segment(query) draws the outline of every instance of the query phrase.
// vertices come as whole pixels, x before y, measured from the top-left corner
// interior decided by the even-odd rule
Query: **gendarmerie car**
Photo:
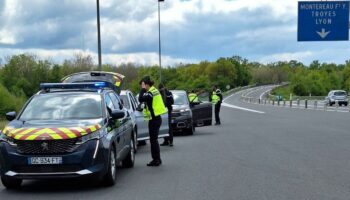
[[[6,118],[10,121],[0,135],[0,172],[3,185],[8,188],[14,188],[19,187],[24,179],[68,178],[94,175],[106,185],[113,185],[116,180],[116,167],[120,162],[125,167],[133,167],[135,158],[134,151],[135,144],[131,119],[129,113],[123,106],[117,94],[109,82],[86,82],[82,83],[49,83],[40,85],[41,90],[27,101],[20,113],[12,112],[6,114]]]

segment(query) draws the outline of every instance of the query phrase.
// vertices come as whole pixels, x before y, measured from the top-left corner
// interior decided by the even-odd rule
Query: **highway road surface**
[[[313,110],[293,109],[282,109],[276,107],[252,104],[241,102],[241,92],[226,98],[221,114],[222,125],[199,128],[193,136],[177,136],[174,143],[175,147],[161,147],[163,165],[157,168],[150,168],[145,165],[151,159],[149,145],[141,147],[136,158],[136,164],[134,169],[118,169],[118,183],[113,187],[106,188],[91,180],[65,180],[25,181],[21,190],[6,190],[0,183],[0,200],[39,200],[67,199],[139,200],[190,200],[194,199],[203,200],[270,200],[274,199],[279,200],[289,199],[294,200],[350,200],[350,113],[332,112],[325,112]],[[265,90],[261,90],[254,95],[260,96]]]

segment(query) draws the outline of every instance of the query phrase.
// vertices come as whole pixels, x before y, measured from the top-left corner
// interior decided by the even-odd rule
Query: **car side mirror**
[[[11,121],[15,119],[16,117],[16,113],[17,112],[14,111],[6,113],[6,119],[9,121]]]
[[[120,119],[125,117],[125,112],[121,110],[112,110],[112,111],[111,115],[113,119]]]

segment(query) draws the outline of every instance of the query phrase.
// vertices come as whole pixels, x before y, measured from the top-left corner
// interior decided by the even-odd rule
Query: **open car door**
[[[197,102],[192,102],[190,104],[193,116],[193,122],[195,127],[207,126],[211,126],[212,124],[212,105],[211,103]]]
[[[117,73],[100,71],[91,71],[89,72],[84,72],[76,73],[69,75],[65,77],[61,80],[63,83],[67,83],[86,82],[96,82],[101,81],[110,83],[110,84],[117,94],[120,94],[121,89],[125,76]]]

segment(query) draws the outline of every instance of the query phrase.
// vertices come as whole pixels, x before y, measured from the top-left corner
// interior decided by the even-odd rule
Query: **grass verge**
[[[3,128],[7,125],[8,122],[4,119],[0,119],[0,131],[4,129]]]

